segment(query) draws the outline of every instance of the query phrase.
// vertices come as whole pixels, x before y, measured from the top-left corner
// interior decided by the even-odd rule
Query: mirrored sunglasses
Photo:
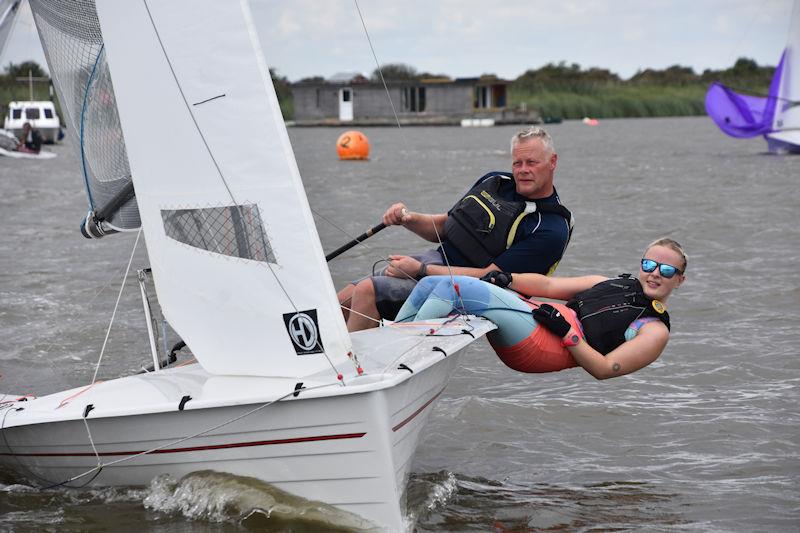
[[[657,262],[651,259],[643,258],[641,261],[641,268],[644,272],[649,273],[654,272],[658,267],[660,276],[670,279],[676,274],[682,274],[683,271],[674,266],[667,264]]]

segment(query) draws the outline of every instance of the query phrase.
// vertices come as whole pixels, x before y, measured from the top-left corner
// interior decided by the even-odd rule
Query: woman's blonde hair
[[[681,269],[684,274],[688,264],[688,257],[683,248],[678,242],[672,239],[668,238],[660,238],[653,242],[648,245],[645,249],[645,253],[651,248],[655,246],[663,246],[671,249],[677,252],[681,255],[683,261],[683,265]]]

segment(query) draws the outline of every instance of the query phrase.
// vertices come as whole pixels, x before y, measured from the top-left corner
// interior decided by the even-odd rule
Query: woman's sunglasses
[[[682,271],[676,267],[668,264],[659,263],[651,259],[642,258],[641,263],[641,268],[644,272],[649,273],[655,271],[657,267],[661,276],[665,278],[672,278],[676,274],[682,274]]]

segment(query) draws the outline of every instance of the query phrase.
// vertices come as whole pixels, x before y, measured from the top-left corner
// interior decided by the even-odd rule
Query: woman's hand
[[[549,304],[543,303],[538,308],[533,310],[532,314],[537,323],[561,338],[565,337],[569,332],[571,328],[570,324],[556,308]]]
[[[497,286],[501,288],[505,288],[509,286],[513,281],[513,277],[511,273],[500,271],[494,270],[481,277],[480,280]]]

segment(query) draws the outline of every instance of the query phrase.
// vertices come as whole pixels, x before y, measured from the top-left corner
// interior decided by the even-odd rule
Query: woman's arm
[[[583,339],[576,345],[568,348],[577,363],[594,377],[601,380],[620,376],[634,372],[650,364],[658,358],[667,344],[669,333],[668,329],[661,321],[648,323],[642,326],[635,338],[625,342],[605,356],[596,351]],[[573,335],[575,330],[571,330],[566,337]]]
[[[607,278],[595,275],[576,277],[550,277],[539,274],[525,273],[520,274],[514,273],[512,277],[512,282],[508,287],[524,295],[562,300],[568,300],[578,293],[606,280]]]

